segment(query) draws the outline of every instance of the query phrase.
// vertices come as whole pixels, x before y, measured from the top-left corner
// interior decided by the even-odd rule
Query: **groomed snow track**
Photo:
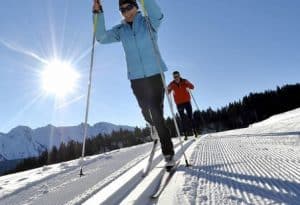
[[[143,177],[143,169],[145,168],[148,158],[144,157],[131,168],[125,168],[123,172],[117,171],[118,175],[113,177],[114,173],[106,180],[100,182],[93,187],[88,190],[67,203],[68,205],[79,204],[89,205],[104,204],[108,204],[112,205],[117,204],[151,204],[150,196],[154,191],[159,181],[164,165],[164,161],[159,146],[154,156],[153,163],[153,168],[147,176]],[[181,147],[179,141],[174,145],[175,149],[175,158],[181,158],[182,154]],[[184,151],[196,140],[192,139],[184,142],[183,145]],[[184,160],[181,161],[184,163]]]
[[[195,166],[188,169],[182,167],[182,173],[184,173],[184,181],[181,185],[180,189],[173,200],[172,204],[251,204],[255,205],[266,204],[284,204],[295,205],[300,204],[300,132],[293,132],[289,133],[275,133],[253,134],[223,135],[213,135],[204,138],[196,143],[193,151],[190,160]],[[167,204],[171,201],[166,201],[160,204]]]

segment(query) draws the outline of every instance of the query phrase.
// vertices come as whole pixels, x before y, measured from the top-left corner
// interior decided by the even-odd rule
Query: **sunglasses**
[[[181,76],[177,75],[172,76],[175,78],[173,79],[179,78]]]
[[[134,5],[133,4],[129,4],[125,7],[120,7],[120,9],[119,9],[121,13],[124,13],[133,9],[134,7]]]

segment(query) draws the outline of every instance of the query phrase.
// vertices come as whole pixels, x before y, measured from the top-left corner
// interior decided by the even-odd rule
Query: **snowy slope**
[[[144,205],[156,203],[165,205],[170,204],[174,205],[191,204],[299,204],[300,195],[300,108],[271,118],[263,122],[254,124],[248,128],[228,131],[202,136],[196,140],[191,138],[184,142],[183,147],[192,166],[185,168],[183,160],[172,180],[157,202],[149,200],[159,181],[162,170],[163,162],[160,150],[155,153],[154,167],[147,177],[141,178],[141,172],[146,164],[148,152],[150,151],[151,143],[141,145],[87,158],[85,162],[84,171],[85,176],[80,178],[79,174],[78,160],[49,166],[20,173],[0,177],[0,204],[110,204],[139,204]],[[176,150],[176,158],[182,156],[178,139],[174,139]]]
[[[32,129],[28,127],[24,126],[19,126],[11,130],[9,133],[0,135],[0,161],[6,160],[10,160],[19,159],[36,156],[39,156],[41,152],[47,148],[50,149],[54,146],[58,147],[62,142],[66,143],[71,140],[81,142],[83,137],[84,123],[77,126],[57,127],[50,125],[36,129]],[[99,134],[99,133],[106,134],[116,130],[123,129],[133,130],[133,127],[115,125],[110,123],[102,122],[96,124],[92,126],[88,125],[88,136],[95,136]]]

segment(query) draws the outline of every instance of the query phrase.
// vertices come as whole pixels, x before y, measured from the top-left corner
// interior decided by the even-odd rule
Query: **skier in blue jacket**
[[[162,151],[168,166],[172,166],[174,163],[174,150],[169,131],[165,124],[163,114],[163,106],[165,89],[160,74],[160,69],[166,72],[167,68],[159,52],[155,50],[147,25],[146,18],[138,9],[139,7],[136,0],[119,0],[119,10],[124,18],[121,23],[108,30],[106,29],[102,5],[98,0],[94,0],[93,12],[97,13],[96,38],[100,43],[104,44],[116,42],[121,42],[123,46],[125,53],[127,65],[127,73],[128,77],[131,82],[131,86],[134,94],[142,111],[142,113],[146,121],[156,128],[161,144]],[[152,32],[154,39],[154,43],[157,44],[157,32],[163,17],[163,15],[155,0],[144,0],[144,5],[148,15]]]

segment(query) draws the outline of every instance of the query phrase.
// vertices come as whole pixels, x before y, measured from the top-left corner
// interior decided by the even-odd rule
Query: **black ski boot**
[[[197,132],[195,130],[194,135],[196,139],[198,136]]]

